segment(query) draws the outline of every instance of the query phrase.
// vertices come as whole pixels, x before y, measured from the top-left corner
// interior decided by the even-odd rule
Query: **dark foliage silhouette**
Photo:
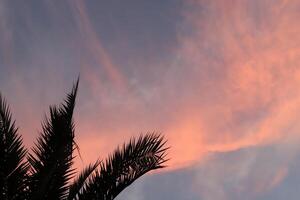
[[[26,199],[26,186],[28,165],[24,160],[26,153],[26,151],[22,143],[21,137],[17,132],[17,128],[15,127],[15,123],[12,119],[9,109],[4,99],[0,96],[0,199],[7,200],[21,200]]]
[[[68,94],[66,100],[59,106],[51,106],[49,115],[42,124],[42,130],[32,151],[32,153],[28,153],[23,144],[22,139],[18,132],[6,102],[0,94],[0,200],[112,200],[123,190],[141,176],[152,170],[163,168],[166,161],[166,141],[160,134],[152,133],[142,135],[138,138],[133,138],[126,144],[117,148],[107,159],[103,161],[97,160],[96,162],[89,165],[76,177],[76,171],[72,167],[74,160],[74,151],[78,148],[75,142],[75,128],[73,120],[73,114],[78,87],[78,80],[73,87],[72,91]]]

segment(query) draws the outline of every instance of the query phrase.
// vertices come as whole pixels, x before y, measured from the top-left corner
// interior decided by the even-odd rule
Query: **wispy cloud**
[[[169,169],[199,166],[199,177],[207,177],[210,181],[202,182],[197,178],[194,183],[198,187],[207,188],[208,194],[201,190],[208,199],[222,199],[228,192],[224,186],[233,180],[221,174],[223,170],[233,173],[238,182],[250,187],[253,193],[267,191],[279,184],[289,172],[289,161],[283,164],[275,163],[270,174],[264,172],[271,167],[261,164],[263,159],[257,160],[261,152],[258,148],[283,144],[278,150],[279,154],[294,154],[297,148],[287,149],[291,144],[299,139],[300,95],[297,88],[300,83],[300,38],[299,15],[300,3],[296,0],[230,0],[226,1],[191,0],[181,1],[178,13],[179,18],[167,18],[174,27],[164,30],[162,39],[157,39],[155,35],[134,35],[142,41],[140,46],[131,45],[126,30],[142,28],[162,30],[166,23],[161,23],[171,10],[160,10],[164,6],[148,3],[143,9],[159,19],[154,23],[143,15],[144,11],[138,12],[142,26],[116,28],[119,37],[124,37],[125,44],[116,45],[115,37],[104,42],[101,30],[105,33],[106,27],[95,22],[95,18],[99,13],[91,12],[91,8],[100,4],[78,0],[55,4],[49,1],[35,4],[42,12],[38,13],[30,12],[33,7],[27,5],[26,10],[18,9],[22,14],[14,18],[6,11],[11,4],[0,2],[0,32],[1,56],[6,60],[0,61],[2,78],[1,88],[8,96],[26,132],[37,131],[38,123],[48,104],[57,102],[62,98],[68,83],[72,82],[80,71],[81,79],[76,117],[78,134],[78,140],[85,163],[108,154],[116,145],[141,132],[158,131],[165,133],[171,147]],[[237,163],[231,166],[232,162],[217,163],[206,159],[212,153],[217,154],[237,152],[250,147],[250,153],[237,158]],[[147,44],[157,52],[153,55],[147,51]],[[115,19],[114,27],[121,26],[122,20]],[[34,135],[26,133],[26,141],[32,140]],[[113,51],[121,46],[129,48],[122,51]],[[167,38],[172,38],[162,49],[162,44]],[[210,170],[206,169],[211,161],[215,167]],[[128,11],[124,16],[134,18]],[[261,166],[261,172],[256,171],[256,166]],[[159,55],[164,59],[155,59]],[[131,52],[139,52],[138,56]],[[275,156],[269,160],[277,160]],[[257,179],[263,184],[258,185]]]

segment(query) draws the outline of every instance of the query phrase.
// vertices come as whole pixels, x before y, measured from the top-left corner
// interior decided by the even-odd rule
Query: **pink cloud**
[[[87,77],[95,91],[102,91],[101,95],[93,97],[102,102],[102,106],[95,108],[95,112],[109,113],[99,115],[101,123],[112,123],[114,128],[106,124],[104,129],[96,125],[97,120],[83,120],[85,124],[92,121],[94,138],[81,138],[84,152],[91,152],[96,141],[104,145],[98,149],[104,155],[109,152],[106,147],[120,144],[130,136],[139,134],[139,131],[151,130],[155,129],[163,132],[169,140],[171,148],[170,153],[171,160],[169,164],[171,169],[188,166],[198,162],[209,152],[227,152],[250,146],[271,144],[291,135],[297,135],[297,120],[300,116],[300,95],[297,91],[297,87],[300,83],[300,62],[299,35],[300,31],[297,20],[299,16],[294,7],[299,6],[297,1],[278,1],[278,4],[272,4],[265,1],[254,2],[246,1],[187,1],[184,16],[186,20],[182,26],[184,30],[178,32],[178,40],[179,46],[171,60],[157,65],[170,67],[167,73],[161,76],[162,84],[158,85],[154,82],[153,86],[149,88],[142,88],[144,95],[138,95],[134,92],[136,88],[119,93],[104,91],[97,77],[92,70]],[[92,40],[86,45],[94,49],[102,48],[100,43],[93,40],[98,38],[91,33],[90,24],[85,21],[87,17],[81,13],[82,21]],[[148,100],[154,102],[149,110],[145,102],[146,94]],[[109,65],[113,70],[118,67]],[[111,77],[121,77],[118,71],[116,76]]]

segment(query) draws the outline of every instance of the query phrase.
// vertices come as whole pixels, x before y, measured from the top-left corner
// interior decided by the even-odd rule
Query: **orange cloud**
[[[153,103],[147,104],[143,96],[139,96],[129,91],[122,93],[118,98],[123,99],[121,106],[110,97],[102,97],[111,103],[108,109],[98,111],[111,112],[110,117],[103,118],[103,123],[114,119],[114,115],[119,116],[113,123],[117,128],[113,130],[108,128],[95,128],[94,132],[102,143],[109,144],[103,146],[112,146],[121,143],[130,136],[138,134],[140,130],[151,130],[156,129],[163,132],[169,140],[170,148],[170,169],[185,167],[200,161],[209,152],[227,152],[250,146],[263,145],[273,143],[291,135],[297,135],[300,128],[297,121],[300,117],[300,94],[297,89],[300,84],[300,29],[298,25],[299,13],[293,8],[300,5],[298,1],[281,1],[277,4],[272,4],[265,1],[210,1],[200,0],[198,1],[186,1],[186,10],[183,14],[186,20],[183,26],[184,30],[178,32],[178,41],[179,45],[173,60],[166,63],[157,63],[161,66],[169,66],[168,73],[162,77],[162,84],[157,85],[153,84],[155,93],[151,93],[149,88],[143,88],[145,94],[150,93],[149,101]],[[91,33],[89,22],[84,21],[88,18],[82,9],[82,5],[77,2],[83,22],[83,29],[88,31],[92,39],[87,44],[93,48],[96,36]],[[87,152],[91,151],[93,139],[84,140],[83,149]],[[123,82],[120,73],[113,70],[113,79]],[[97,82],[97,77],[90,78],[92,84]],[[98,133],[104,132],[110,136],[110,138]],[[106,147],[98,150],[108,153]],[[116,66],[108,65],[112,69]]]
[[[296,1],[283,1],[279,4],[272,4],[265,1],[258,2],[242,1],[216,1],[212,2],[204,1],[191,1],[192,8],[184,13],[191,30],[186,31],[187,35],[181,34],[179,38],[182,45],[178,52],[187,72],[186,78],[191,77],[192,81],[185,82],[187,90],[192,94],[186,96],[181,108],[192,107],[191,111],[184,115],[183,122],[189,121],[189,115],[193,116],[191,122],[196,115],[199,122],[192,125],[191,130],[187,127],[186,137],[197,138],[204,151],[226,151],[254,145],[258,145],[278,140],[291,132],[288,128],[296,126],[296,121],[299,117],[300,105],[300,94],[297,90],[300,80],[300,49],[298,44],[300,43],[298,20],[299,14],[292,8],[300,4]],[[198,142],[190,142],[185,145],[193,148],[188,144],[195,145]],[[179,122],[170,126],[178,126]],[[199,156],[195,154],[195,160]]]

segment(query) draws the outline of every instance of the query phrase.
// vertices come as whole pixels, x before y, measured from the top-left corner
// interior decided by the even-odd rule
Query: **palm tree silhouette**
[[[137,138],[133,138],[126,144],[118,148],[104,161],[97,160],[96,162],[89,165],[76,177],[75,169],[72,166],[74,162],[74,151],[77,147],[74,138],[74,130],[73,113],[78,86],[78,79],[73,87],[72,91],[68,94],[66,100],[59,106],[50,106],[50,114],[42,124],[42,130],[31,153],[26,150],[21,137],[12,118],[9,108],[0,93],[0,199],[5,200],[110,200],[114,199],[117,195],[138,178],[150,171],[165,167],[163,164],[167,161],[166,156],[167,147],[165,147],[167,141],[160,134],[152,133],[148,133]]]

